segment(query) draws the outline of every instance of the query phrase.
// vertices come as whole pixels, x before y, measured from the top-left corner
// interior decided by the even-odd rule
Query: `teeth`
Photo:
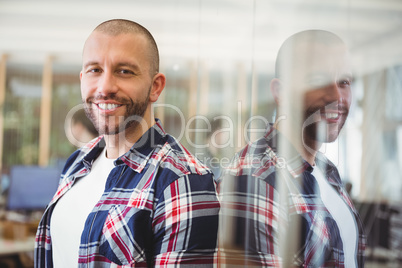
[[[338,118],[338,113],[325,113],[325,117],[328,119],[334,119]]]
[[[100,103],[99,102],[98,107],[104,110],[109,110],[114,109],[120,106],[121,105],[116,104],[106,103]]]

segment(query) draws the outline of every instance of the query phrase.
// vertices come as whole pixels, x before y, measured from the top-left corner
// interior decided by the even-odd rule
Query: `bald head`
[[[322,30],[308,30],[291,35],[282,45],[278,53],[276,64],[276,77],[271,82],[271,90],[276,102],[293,121],[287,124],[303,129],[303,145],[310,144],[306,148],[324,142],[333,142],[338,136],[348,115],[352,96],[351,92],[352,72],[349,52],[344,42],[336,35],[330,32]]]
[[[299,32],[287,38],[280,48],[276,59],[275,72],[275,76],[280,79],[283,74],[283,72],[288,70],[290,64],[295,65],[300,62],[305,60],[309,61],[309,57],[314,56],[315,48],[319,46],[322,47],[346,47],[342,39],[333,33],[328,31],[320,30],[308,30]]]
[[[139,24],[135,22],[129,20],[119,19],[109,20],[104,22],[100,24],[95,28],[93,32],[100,32],[109,35],[113,36],[117,36],[123,34],[128,34],[139,35],[144,36],[148,44],[147,51],[148,49],[148,58],[150,66],[150,74],[152,78],[155,74],[159,72],[159,54],[157,45],[152,35],[146,28]]]

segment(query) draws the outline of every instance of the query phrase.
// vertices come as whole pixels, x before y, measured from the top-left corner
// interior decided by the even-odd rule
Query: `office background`
[[[402,211],[402,20],[402,2],[398,0],[158,0],[80,1],[48,1],[0,0],[0,156],[3,218],[9,212],[7,194],[11,187],[14,167],[37,166],[48,169],[59,169],[63,162],[77,147],[66,136],[65,128],[69,126],[69,112],[81,103],[79,79],[82,48],[86,38],[95,26],[107,19],[124,18],[136,21],[148,28],[155,38],[160,49],[161,71],[167,75],[167,85],[154,110],[168,132],[181,138],[181,142],[203,160],[207,136],[205,131],[193,131],[209,128],[208,122],[222,121],[220,127],[232,131],[222,139],[225,148],[213,151],[221,165],[246,143],[261,135],[265,124],[264,117],[272,122],[275,105],[269,89],[269,83],[274,74],[275,57],[281,43],[294,32],[307,29],[324,29],[334,32],[343,38],[351,50],[355,80],[353,86],[353,102],[350,116],[340,138],[333,144],[325,145],[322,149],[337,166],[343,179],[351,185],[351,195],[360,210],[369,231],[369,254],[373,261],[393,262],[401,258],[402,234],[399,230],[402,226],[398,211]]]

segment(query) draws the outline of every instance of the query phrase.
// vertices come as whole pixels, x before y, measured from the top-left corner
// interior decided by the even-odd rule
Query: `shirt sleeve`
[[[201,266],[212,267],[214,260],[214,255],[216,250],[219,210],[219,206],[212,174],[201,175],[195,174],[189,174],[179,178],[167,186],[164,191],[158,202],[153,219],[154,241],[154,265],[158,267],[161,266],[169,266],[194,267],[194,265]]]
[[[281,267],[282,260],[280,256],[278,241],[279,225],[287,224],[284,220],[283,210],[277,201],[278,197],[278,191],[270,184],[265,181],[247,174],[243,175],[236,175],[226,174],[222,179],[219,185],[219,196],[221,204],[220,219],[223,223],[223,228],[219,230],[219,244],[218,257],[217,261],[220,266],[237,267]]]

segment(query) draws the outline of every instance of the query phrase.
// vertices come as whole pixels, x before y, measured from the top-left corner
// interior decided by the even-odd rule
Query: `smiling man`
[[[352,78],[349,55],[344,42],[335,34],[320,30],[310,30],[297,33],[287,39],[281,47],[276,59],[276,77],[270,82],[270,88],[278,108],[276,123],[268,126],[265,136],[248,145],[238,153],[220,181],[219,189],[221,200],[222,222],[232,222],[235,240],[227,242],[224,236],[220,244],[219,263],[228,265],[267,267],[362,267],[365,241],[359,217],[342,183],[336,167],[319,151],[323,143],[333,142],[337,139],[348,115],[352,96],[351,86]],[[219,233],[228,227],[222,225]]]
[[[219,204],[217,200],[213,176],[210,170],[191,155],[176,139],[165,132],[160,121],[152,116],[152,105],[158,98],[165,86],[165,76],[158,71],[159,59],[157,46],[151,34],[139,24],[126,20],[109,20],[97,26],[86,41],[83,52],[83,66],[80,74],[82,97],[86,113],[101,135],[70,156],[63,170],[58,190],[45,212],[39,225],[36,240],[35,267],[105,267],[212,266],[216,245]]]

